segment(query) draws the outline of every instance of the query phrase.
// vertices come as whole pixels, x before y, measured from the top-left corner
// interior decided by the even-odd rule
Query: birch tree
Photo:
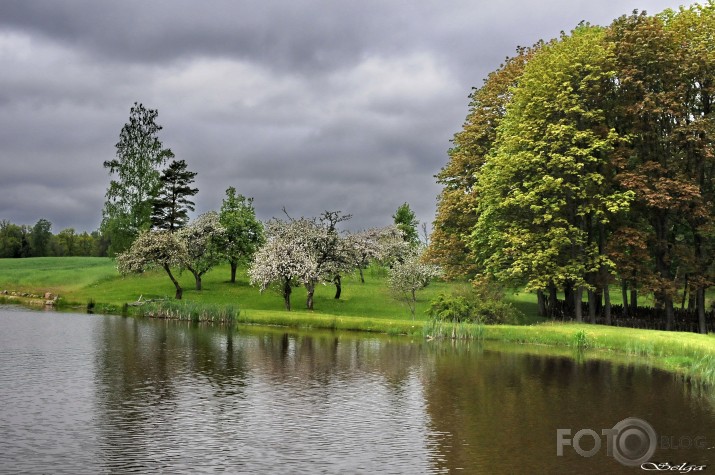
[[[129,121],[123,126],[116,148],[116,158],[104,162],[104,167],[108,169],[111,176],[116,176],[110,183],[106,193],[101,229],[104,234],[111,237],[110,252],[114,254],[126,250],[140,233],[151,227],[152,201],[158,190],[160,175],[159,168],[168,160],[174,156],[171,150],[164,147],[158,135],[163,128],[155,122],[158,115],[156,110],[145,108],[141,103],[135,103],[130,112]]]

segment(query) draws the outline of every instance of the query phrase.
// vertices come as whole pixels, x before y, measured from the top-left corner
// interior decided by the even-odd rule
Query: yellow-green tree
[[[604,38],[603,28],[581,25],[572,32],[543,46],[527,63],[498,130],[495,145],[478,176],[476,187],[479,198],[477,222],[470,238],[476,261],[488,273],[503,281],[525,284],[528,289],[540,291],[556,286],[573,289],[573,308],[577,320],[581,320],[582,291],[594,287],[593,275],[613,265],[600,246],[611,216],[627,209],[632,193],[614,190],[610,155],[620,138],[607,124],[605,108],[613,86],[612,53]]]
[[[517,85],[525,65],[540,45],[538,44],[531,48],[519,48],[515,56],[506,60],[499,69],[488,76],[481,88],[475,88],[470,97],[469,112],[462,130],[455,134],[453,141],[454,146],[449,150],[449,160],[436,177],[443,188],[438,198],[437,209],[430,241],[425,257],[428,261],[440,265],[446,278],[456,278],[473,277],[478,269],[470,250],[467,239],[477,219],[478,196],[474,186],[479,172],[494,144],[496,132],[511,98],[511,88]]]

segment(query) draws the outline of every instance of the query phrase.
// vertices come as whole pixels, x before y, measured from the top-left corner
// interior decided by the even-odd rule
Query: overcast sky
[[[676,0],[490,0],[458,1],[321,0],[106,1],[4,0],[0,3],[0,218],[19,224],[33,224],[42,217],[51,221],[55,233],[68,226],[82,232],[97,229],[110,176],[101,164],[114,156],[119,133],[135,100],[158,111],[162,142],[197,173],[196,213],[219,209],[227,186],[253,198],[259,219],[282,215],[284,205],[292,216],[315,216],[324,210],[341,210],[354,216],[347,228],[356,229],[389,224],[397,207],[406,200],[416,212],[420,221],[432,222],[439,188],[433,177],[446,162],[451,136],[460,129],[468,110],[468,93],[519,46],[556,37],[561,30],[569,31],[582,20],[602,26],[635,9],[656,13],[682,4]]]

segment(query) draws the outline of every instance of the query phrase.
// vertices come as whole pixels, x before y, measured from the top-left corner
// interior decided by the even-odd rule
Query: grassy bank
[[[0,259],[0,289],[36,293],[51,292],[60,295],[65,306],[83,309],[92,304],[97,313],[121,313],[147,314],[198,321],[221,321],[228,318],[241,323],[403,334],[424,338],[454,337],[574,348],[604,357],[615,354],[632,356],[634,360],[679,373],[715,385],[715,336],[543,321],[537,316],[535,299],[529,294],[511,294],[506,297],[526,315],[520,325],[483,326],[479,325],[436,326],[427,320],[425,311],[431,299],[451,288],[451,284],[436,282],[420,293],[414,319],[405,305],[393,299],[386,287],[384,269],[372,268],[366,271],[364,285],[357,275],[344,277],[342,299],[334,299],[334,286],[317,286],[314,311],[305,310],[305,289],[296,288],[292,295],[293,311],[284,311],[281,297],[275,292],[260,293],[249,285],[245,272],[239,272],[236,283],[228,282],[230,272],[228,266],[218,267],[203,278],[203,291],[194,291],[192,274],[184,273],[178,277],[185,290],[183,302],[177,306],[172,300],[173,286],[162,270],[125,278],[118,276],[112,260],[100,258],[37,258],[33,259]],[[167,300],[149,306],[129,307],[125,304],[140,300]]]

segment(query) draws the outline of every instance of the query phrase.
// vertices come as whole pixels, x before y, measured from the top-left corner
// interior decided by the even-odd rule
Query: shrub
[[[430,302],[430,306],[427,312],[431,319],[438,321],[463,322],[491,324],[516,324],[522,315],[511,303],[482,297],[474,290],[465,287],[456,289],[449,295],[441,294]]]

